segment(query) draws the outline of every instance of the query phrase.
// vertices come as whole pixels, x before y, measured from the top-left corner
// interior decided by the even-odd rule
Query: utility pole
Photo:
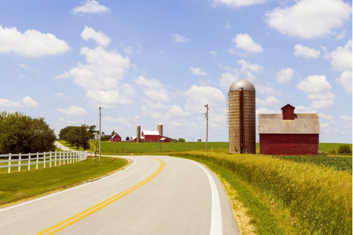
[[[102,107],[99,107],[99,161],[101,161],[101,111]]]
[[[206,109],[205,117],[206,119],[206,152],[208,152],[208,113],[209,107],[208,109],[208,104],[205,105]]]

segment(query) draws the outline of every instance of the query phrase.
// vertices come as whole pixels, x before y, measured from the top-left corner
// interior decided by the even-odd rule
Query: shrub
[[[180,138],[179,137],[178,142],[185,142],[185,139],[184,138]]]
[[[338,153],[352,153],[352,151],[349,145],[345,144],[346,145],[340,145],[338,149]]]

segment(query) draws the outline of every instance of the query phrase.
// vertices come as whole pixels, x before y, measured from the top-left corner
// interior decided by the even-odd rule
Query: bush
[[[185,142],[185,139],[184,138],[180,138],[179,137],[178,142]]]
[[[349,145],[345,144],[346,145],[340,145],[338,149],[338,153],[352,153],[352,151]]]

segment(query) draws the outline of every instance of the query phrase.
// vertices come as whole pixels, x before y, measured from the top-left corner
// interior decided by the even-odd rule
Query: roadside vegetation
[[[95,130],[96,126],[95,125],[89,126],[85,124],[80,125],[82,126],[68,126],[60,130],[59,135],[59,139],[65,141],[65,143],[69,143],[71,147],[75,145],[77,149],[82,148],[85,150],[90,148],[89,140],[93,138],[95,133],[98,132]]]
[[[251,218],[251,223],[255,228],[255,232],[259,234],[352,234],[352,174],[348,171],[338,171],[333,168],[320,165],[295,162],[262,155],[231,155],[223,153],[211,153],[191,152],[182,154],[175,154],[175,156],[182,157],[198,161],[206,165],[234,188],[238,195],[230,200],[241,202],[247,209],[247,213]]]
[[[7,174],[9,173],[0,174],[0,206],[6,204],[44,194],[50,192],[60,190],[84,183],[84,182],[99,178],[118,170],[127,165],[127,161],[125,159],[115,158],[102,158],[101,163],[97,159],[89,158],[89,159],[75,163],[50,168]]]

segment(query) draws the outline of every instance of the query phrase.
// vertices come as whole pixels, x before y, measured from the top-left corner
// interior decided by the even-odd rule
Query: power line
[[[65,107],[50,100],[38,95],[38,94],[32,92],[12,82],[0,76],[0,78],[10,83],[15,86],[16,86],[21,89],[34,95],[51,103],[61,107],[65,108]]]
[[[1,57],[0,58],[1,59],[7,63],[11,65],[17,69],[21,71],[26,74],[35,79],[46,86],[51,88],[52,89],[65,95],[64,93],[52,86],[46,83],[33,75],[22,69],[17,66],[9,61]],[[75,98],[68,96],[68,97],[85,104],[84,102]]]

